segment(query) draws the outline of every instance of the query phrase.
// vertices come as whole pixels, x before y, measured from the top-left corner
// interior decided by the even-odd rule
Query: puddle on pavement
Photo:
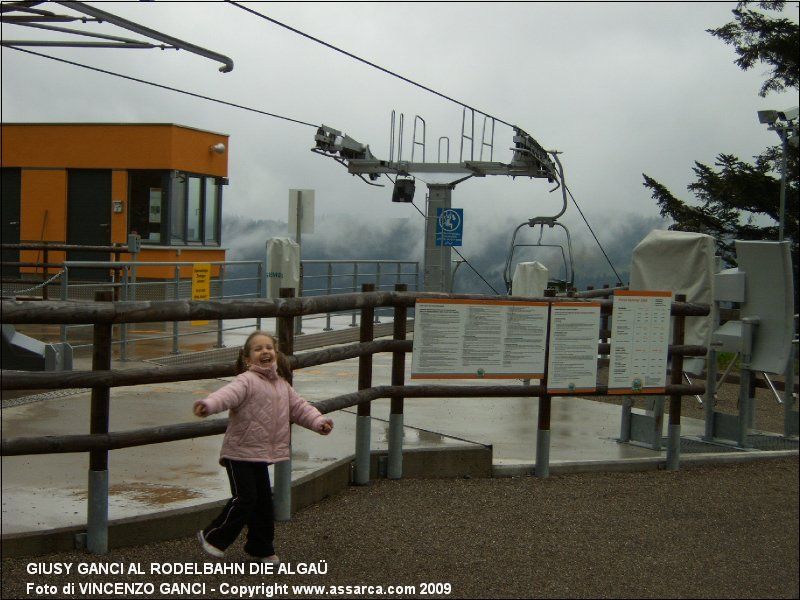
[[[203,497],[203,494],[184,487],[138,482],[139,483],[117,484],[109,486],[109,496],[120,496],[146,504],[156,506],[169,504]],[[73,495],[80,499],[87,499],[87,490],[73,491]]]

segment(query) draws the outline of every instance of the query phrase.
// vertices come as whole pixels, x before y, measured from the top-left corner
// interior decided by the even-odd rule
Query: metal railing
[[[112,290],[116,301],[134,302],[141,300],[180,300],[192,298],[192,280],[186,274],[197,263],[167,261],[163,262],[129,261],[114,263],[106,261],[64,261],[61,282],[61,299],[65,301],[71,298],[81,298],[101,290]],[[229,298],[264,297],[264,261],[213,261],[207,263],[214,269],[218,269],[219,276],[212,281],[210,300],[218,300]],[[251,324],[226,327],[222,320],[218,320],[215,328],[181,332],[179,322],[173,320],[171,333],[162,335],[132,336],[127,323],[119,325],[117,338],[112,340],[112,344],[119,345],[120,360],[127,360],[133,344],[137,342],[172,339],[172,354],[180,354],[180,338],[216,333],[216,347],[223,347],[223,332],[252,328]],[[71,282],[69,273],[77,269],[88,269],[107,270],[113,268],[121,272],[117,282]],[[141,268],[160,268],[173,271],[170,279],[155,278],[140,281],[139,272]],[[246,293],[225,294],[226,281],[230,284],[241,281],[250,282],[255,291]],[[70,342],[69,332],[92,326],[61,324],[60,329],[60,341]],[[93,342],[72,343],[73,349],[90,348]],[[240,273],[229,273],[243,268],[253,272],[245,277]],[[261,319],[257,319],[257,327],[261,327]]]
[[[119,262],[123,253],[130,254],[135,258],[135,249],[128,245],[117,244],[109,245],[90,245],[70,244],[58,241],[21,241],[20,243],[10,244],[4,243],[0,245],[0,250],[19,254],[20,251],[37,251],[36,260],[32,262],[3,260],[0,264],[0,271],[10,268],[15,272],[21,267],[34,268],[34,274],[39,274],[41,282],[28,278],[22,278],[18,275],[14,278],[3,275],[2,284],[12,284],[35,285],[22,290],[16,290],[17,294],[30,292],[40,289],[43,299],[48,300],[48,286],[56,279],[60,277],[63,271],[63,263],[51,263],[49,252],[62,252],[77,251],[108,255],[113,254],[114,262]],[[61,269],[51,276],[50,268]]]
[[[48,287],[56,286],[60,300],[91,299],[96,291],[113,290],[115,301],[166,300],[187,300],[192,298],[191,270],[196,263],[181,261],[66,261],[46,266],[62,269],[46,281],[20,280],[16,284],[36,283],[22,291],[40,293],[43,300],[48,299]],[[390,289],[396,284],[404,283],[413,291],[419,290],[420,264],[414,261],[366,260],[309,260],[301,262],[300,296],[314,296],[357,292],[364,283],[372,283],[377,290]],[[211,282],[211,300],[257,298],[267,298],[267,270],[265,260],[221,261],[203,262],[219,273]],[[112,342],[118,349],[120,360],[129,360],[137,342],[172,340],[171,355],[181,354],[180,341],[185,337],[216,334],[215,349],[224,347],[224,333],[253,328],[253,323],[227,325],[220,319],[214,327],[182,331],[178,321],[172,321],[171,332],[160,335],[136,335],[125,322],[112,331]],[[71,344],[74,350],[89,349],[92,345],[90,335],[82,335],[91,325],[61,324],[59,334],[59,341]],[[73,275],[77,269],[111,273],[110,281],[87,281],[84,275],[79,282]],[[141,270],[152,268],[171,271],[172,277],[141,279]],[[329,313],[307,316],[306,320],[325,319],[324,331],[331,331],[333,314]],[[350,327],[357,326],[358,310],[348,310],[343,314],[351,316]],[[295,333],[302,334],[303,317],[299,315],[295,321]],[[255,318],[256,329],[262,329],[262,318]],[[12,295],[20,290],[8,290]],[[376,311],[375,322],[380,322]]]
[[[356,293],[364,283],[372,283],[377,291],[384,289],[393,289],[396,284],[406,284],[409,290],[416,291],[420,289],[420,278],[419,261],[380,260],[303,260],[301,264],[301,296],[330,295],[340,293]],[[331,313],[325,313],[326,323],[323,331],[331,331]],[[353,310],[350,326],[355,328],[358,311]],[[302,317],[298,317],[296,333],[302,333]],[[379,314],[386,314],[382,311],[375,310],[374,323],[380,323]],[[324,317],[320,315],[316,317],[304,317],[307,319]]]

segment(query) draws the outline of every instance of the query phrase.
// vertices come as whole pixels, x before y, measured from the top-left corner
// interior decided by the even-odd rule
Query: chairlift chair
[[[564,271],[566,279],[548,278],[548,288],[554,288],[565,293],[574,287],[574,265],[570,234],[566,226],[557,221],[555,217],[535,217],[519,225],[513,233],[503,275],[507,292],[510,296],[512,292],[512,266],[515,249],[523,247],[553,247],[559,249],[564,263]],[[563,245],[557,244],[543,244],[542,239],[545,225],[551,228],[557,225],[563,229],[566,235],[567,249],[566,254]],[[538,242],[534,244],[516,244],[517,233],[526,225],[532,228],[538,225],[541,229]]]

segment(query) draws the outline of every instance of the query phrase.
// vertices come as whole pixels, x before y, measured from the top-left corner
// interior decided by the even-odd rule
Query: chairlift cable
[[[611,261],[584,214],[577,202],[570,189],[564,184],[566,190],[576,207],[598,245],[600,249],[617,278],[617,282],[621,284],[624,283]]]
[[[383,67],[351,53],[277,20],[232,0],[226,0],[232,5],[243,10],[268,21],[324,46],[381,71],[385,73],[422,89],[465,108],[493,119],[498,122],[513,128],[515,126],[508,122],[444,94]]]
[[[461,258],[478,276],[495,294],[500,295],[500,294],[471,264],[468,259],[465,258],[455,246],[450,248],[455,251]]]
[[[109,75],[167,90],[214,102],[228,106],[245,110],[295,123],[312,127],[316,129],[319,125],[250,107],[189,91],[165,85],[104,69],[33,51],[12,46],[4,46],[3,49],[7,48],[45,58]]]

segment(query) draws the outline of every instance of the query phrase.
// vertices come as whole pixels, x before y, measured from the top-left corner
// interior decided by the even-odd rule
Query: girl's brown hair
[[[284,354],[279,349],[278,340],[273,334],[260,330],[256,330],[248,336],[242,348],[240,349],[236,363],[236,369],[237,375],[248,370],[248,366],[246,360],[250,353],[252,339],[260,334],[271,339],[276,352],[276,364],[278,374],[285,379],[289,379],[291,375],[291,368],[288,360]]]

